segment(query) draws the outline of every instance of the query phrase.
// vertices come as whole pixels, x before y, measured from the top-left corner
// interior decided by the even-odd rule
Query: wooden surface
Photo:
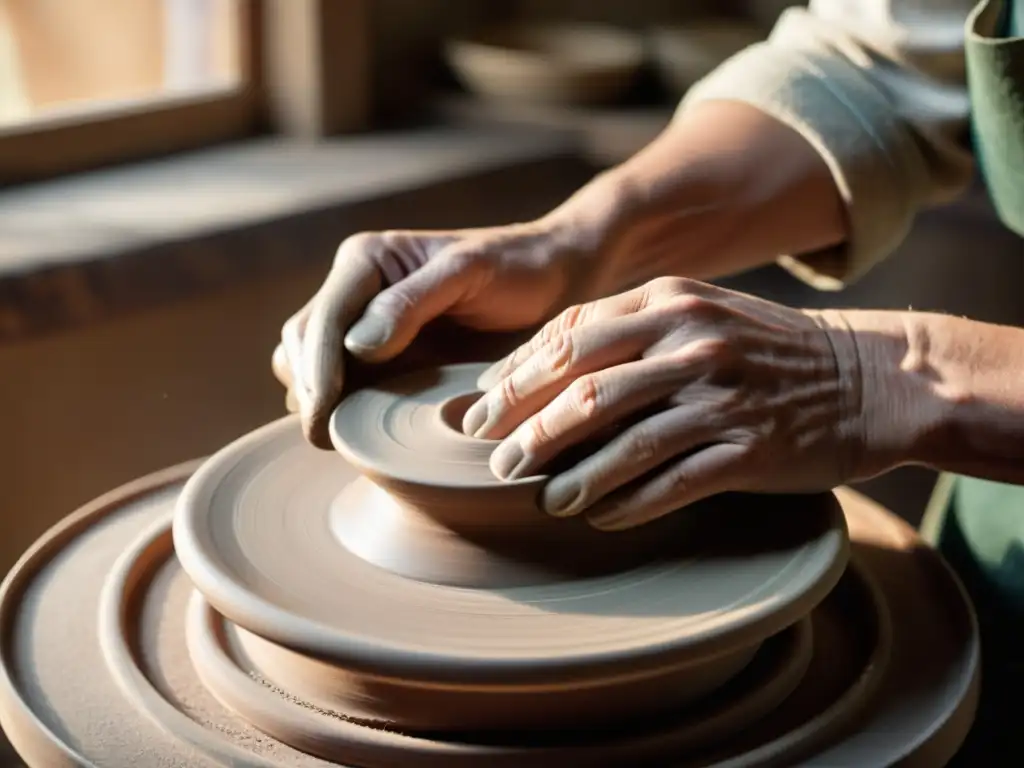
[[[264,0],[263,53],[264,82],[272,127],[288,135],[309,138],[316,138],[368,128],[371,120],[369,2],[365,0],[346,0],[340,3],[329,0]]]
[[[462,226],[472,223],[501,223],[539,214],[558,203],[589,177],[589,169],[574,157],[571,143],[554,133],[457,129],[434,129],[379,136],[352,137],[310,145],[264,140],[152,164],[55,182],[30,189],[0,192],[0,342],[20,339],[234,287],[247,281],[295,273],[307,265],[327,265],[344,236],[363,229]]]
[[[606,167],[623,162],[647,145],[670,123],[674,108],[669,106],[614,107],[604,108],[508,105],[490,103],[470,97],[454,94],[443,94],[434,102],[434,108],[442,118],[455,124],[479,127],[513,127],[562,131],[576,143],[582,156],[597,167]]]
[[[424,140],[377,144],[323,148],[265,145],[258,151],[194,158],[194,165],[171,164],[164,172],[137,178],[111,172],[105,185],[62,185],[0,198],[0,303],[4,332],[0,337],[0,426],[16,438],[0,444],[0,486],[5,490],[0,520],[0,573],[49,525],[89,499],[136,476],[217,449],[239,435],[284,414],[284,391],[271,375],[270,358],[284,322],[320,286],[341,239],[357,230],[389,227],[471,226],[527,219],[562,201],[582,181],[580,164],[567,157],[564,144],[528,135],[517,141],[443,130]]]

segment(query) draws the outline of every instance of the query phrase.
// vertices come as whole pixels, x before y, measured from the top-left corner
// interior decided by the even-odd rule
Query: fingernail
[[[371,312],[365,315],[350,329],[345,337],[345,346],[355,353],[377,349],[388,341],[393,332],[393,323],[391,319]]]
[[[499,478],[505,480],[512,480],[519,477],[526,463],[526,458],[519,444],[513,439],[509,439],[499,445],[491,455],[490,464],[491,471]]]
[[[566,517],[577,511],[583,500],[582,488],[571,482],[560,483],[555,479],[545,487],[542,496],[542,505],[547,513],[556,517]]]
[[[475,437],[481,437],[478,433],[485,425],[488,419],[488,406],[485,398],[481,398],[470,407],[464,415],[462,426],[463,432],[467,435]]]

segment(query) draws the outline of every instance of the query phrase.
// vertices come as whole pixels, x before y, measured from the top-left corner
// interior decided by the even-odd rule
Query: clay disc
[[[252,433],[217,453],[191,478],[180,500],[174,526],[175,546],[184,569],[210,604],[239,627],[284,647],[331,662],[350,671],[413,682],[449,685],[551,685],[646,673],[753,646],[805,616],[836,584],[848,560],[848,542],[842,513],[827,496],[796,498],[791,513],[804,521],[799,534],[762,549],[735,551],[729,540],[742,537],[738,528],[725,534],[717,523],[718,543],[618,573],[505,588],[460,589],[406,577],[354,555],[334,534],[337,499],[361,477],[342,457],[308,448],[292,419],[284,419]],[[389,400],[390,422],[412,424],[405,439],[412,440],[420,406],[462,394],[476,367],[460,366],[442,376],[437,391],[422,389],[410,415],[398,410],[403,398]],[[779,529],[759,517],[764,537]],[[376,424],[378,410],[367,406],[365,419]],[[757,529],[756,515],[747,514],[748,528]]]
[[[226,710],[200,681],[187,651],[186,613],[194,589],[174,558],[168,557],[170,513],[190,466],[138,481],[95,502],[54,527],[27,552],[0,586],[0,724],[29,766],[219,766],[322,768],[332,765],[261,734],[250,723]],[[941,559],[924,546],[909,527],[869,501],[841,491],[853,541],[853,575],[863,572],[868,581],[846,578],[814,614],[817,618],[835,600],[842,601],[832,620],[814,621],[816,659],[796,690],[759,726],[725,739],[726,751],[678,761],[678,765],[760,766],[794,764],[828,766],[892,765],[935,766],[944,764],[955,751],[970,724],[977,692],[979,652],[977,628],[962,588]],[[857,607],[869,604],[873,581],[890,617],[888,654],[877,652],[880,623]],[[407,737],[354,726],[368,732],[364,742],[388,747]],[[446,759],[390,760],[376,765],[452,765]],[[304,706],[306,727],[330,716]],[[848,584],[861,598],[850,603]],[[485,757],[479,765],[500,765]]]

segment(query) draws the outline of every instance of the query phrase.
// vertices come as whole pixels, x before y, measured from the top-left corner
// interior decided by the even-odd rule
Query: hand
[[[558,455],[615,427],[615,435],[600,448],[549,480],[541,502],[549,513],[563,517],[584,512],[595,527],[610,530],[636,526],[711,495],[729,491],[792,492],[828,490],[850,478],[860,430],[860,386],[854,361],[837,359],[837,349],[848,351],[814,315],[690,280],[662,278],[613,297],[570,308],[543,327],[533,339],[484,373],[479,383],[485,394],[465,415],[463,431],[480,438],[503,439],[490,459],[493,473],[506,480],[541,473]]]
[[[397,231],[359,234],[343,241],[327,279],[309,303],[284,324],[281,343],[273,355],[273,371],[289,390],[289,407],[300,412],[307,437],[319,447],[330,448],[326,425],[329,415],[341,398],[345,377],[343,366],[344,349],[361,361],[377,364],[391,360],[407,349],[427,323],[442,315],[465,327],[485,331],[532,329],[574,300],[580,300],[587,254],[572,246],[573,235],[557,225],[540,221],[503,227],[439,232]],[[446,345],[433,345],[457,356],[463,348],[450,337]],[[435,357],[431,363],[449,362]]]

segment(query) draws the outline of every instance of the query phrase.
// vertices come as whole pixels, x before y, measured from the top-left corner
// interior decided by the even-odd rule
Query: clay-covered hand
[[[859,381],[840,372],[855,369],[839,359],[830,331],[815,315],[695,281],[663,277],[620,295],[568,308],[519,349],[487,370],[478,382],[486,394],[466,412],[462,429],[472,436],[502,440],[492,455],[491,470],[505,480],[551,471],[542,499],[545,510],[560,517],[585,512],[597,528],[613,530],[641,524],[705,497],[725,491],[799,492],[831,489],[849,478],[849,460],[858,436]],[[551,461],[590,439],[599,449],[585,451],[577,464],[552,473]]]
[[[571,290],[581,285],[577,273],[586,257],[569,245],[571,238],[558,226],[541,221],[502,227],[439,232],[397,231],[358,234],[342,242],[328,277],[310,301],[284,324],[281,343],[272,357],[275,374],[289,390],[289,407],[300,412],[307,438],[320,447],[329,448],[325,422],[340,399],[344,382],[343,355],[346,350],[359,360],[375,364],[391,360],[407,349],[427,323],[444,315],[463,326],[484,331],[508,331],[534,328],[571,302]],[[458,353],[458,342],[452,338],[448,348]]]

